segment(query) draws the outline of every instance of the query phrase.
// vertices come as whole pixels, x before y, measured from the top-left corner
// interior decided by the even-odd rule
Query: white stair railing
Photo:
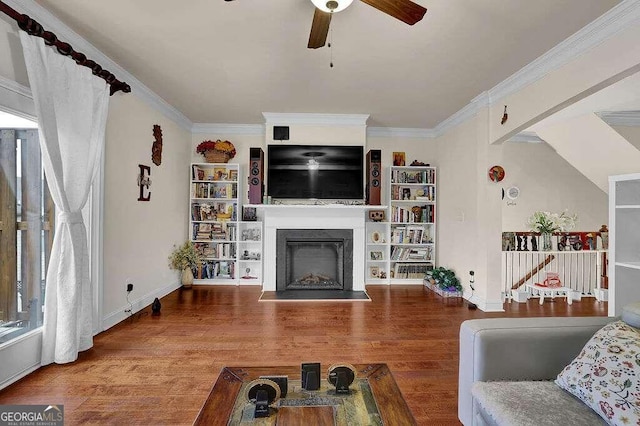
[[[555,272],[559,274],[562,286],[568,287],[581,296],[595,296],[595,290],[600,288],[603,274],[603,268],[607,268],[603,263],[604,255],[608,250],[581,250],[577,251],[502,251],[502,290],[505,300],[511,301],[514,297],[514,292],[525,291],[525,284],[543,283],[547,272]],[[516,293],[515,298],[519,299]]]

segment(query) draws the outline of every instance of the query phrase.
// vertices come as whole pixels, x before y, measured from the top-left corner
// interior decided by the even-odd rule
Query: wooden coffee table
[[[317,393],[318,399],[325,402],[315,406],[304,405],[297,407],[288,406],[284,407],[276,402],[276,409],[270,417],[259,419],[243,424],[272,425],[284,423],[285,418],[296,419],[304,418],[304,424],[326,424],[327,417],[332,418],[333,425],[353,424],[351,419],[340,418],[342,411],[331,407],[332,403],[326,403],[327,400],[356,397],[369,392],[373,396],[374,416],[385,425],[417,425],[389,369],[386,364],[355,364],[357,378],[352,387],[354,389],[353,396],[331,396],[331,390],[326,380],[326,373],[328,366],[322,366],[322,388]],[[194,423],[196,425],[228,425],[229,419],[238,417],[238,409],[246,404],[245,395],[241,394],[244,386],[251,381],[265,375],[287,375],[289,379],[289,394],[279,402],[283,404],[296,395],[295,388],[301,376],[301,366],[270,367],[224,367]],[[303,391],[309,395],[315,392]],[[373,407],[368,407],[370,412]],[[358,389],[367,390],[363,392]]]

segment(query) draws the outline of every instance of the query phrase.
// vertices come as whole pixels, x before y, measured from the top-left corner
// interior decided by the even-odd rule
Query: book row
[[[193,221],[237,221],[237,203],[221,202],[216,203],[192,203],[191,208],[191,215]]]
[[[235,276],[235,262],[229,261],[213,261],[209,260],[203,262],[192,271],[195,279],[233,279]]]
[[[436,196],[436,190],[435,186],[413,187],[404,187],[400,185],[392,185],[391,190],[391,199],[394,201],[410,201],[414,200],[419,201],[424,201],[435,202]]]
[[[402,226],[392,228],[391,243],[402,244],[424,244],[433,242],[427,229],[420,226],[410,226],[406,227]]]
[[[229,225],[225,222],[217,222],[215,223],[194,223],[192,231],[192,240],[197,241],[235,241],[237,237],[237,230],[235,226]]]
[[[410,208],[406,208],[398,206],[392,206],[391,211],[391,221],[395,223],[435,223],[435,205],[423,205],[421,206],[414,206]]]
[[[233,199],[237,198],[237,185],[229,183],[192,183],[192,198],[202,198],[225,199]]]
[[[417,248],[401,247],[395,246],[391,253],[391,261],[404,260],[409,260],[428,261],[432,260],[432,254],[433,248],[430,246]]]
[[[436,178],[435,169],[428,169],[426,170],[409,171],[407,170],[392,170],[391,175],[391,183],[416,183],[435,184]]]
[[[424,278],[427,272],[433,269],[433,265],[429,263],[410,264],[396,263],[394,267],[393,274],[393,278],[400,279],[420,279]]]
[[[216,166],[212,167],[203,167],[196,165],[192,165],[192,180],[205,181],[226,181],[237,182],[238,176],[238,170],[225,167]]]
[[[195,243],[194,246],[199,255],[204,258],[223,258],[227,259],[236,257],[236,243]]]

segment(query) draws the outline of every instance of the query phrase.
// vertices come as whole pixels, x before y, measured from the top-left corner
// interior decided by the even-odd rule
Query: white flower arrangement
[[[554,213],[543,211],[538,211],[533,213],[531,217],[528,218],[527,224],[532,231],[542,233],[564,232],[573,229],[576,225],[578,219],[576,214],[570,215],[565,211],[561,213]]]

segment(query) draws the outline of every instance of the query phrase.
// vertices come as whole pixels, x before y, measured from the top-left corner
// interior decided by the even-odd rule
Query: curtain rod
[[[25,14],[21,14],[0,0],[0,11],[4,13],[16,21],[20,29],[31,35],[43,38],[46,45],[51,46],[55,46],[58,52],[65,56],[69,56],[79,65],[87,67],[91,69],[93,74],[105,80],[110,86],[110,96],[119,91],[126,93],[131,92],[131,87],[125,82],[120,81],[110,72],[94,61],[87,58],[83,53],[75,51],[69,43],[61,42],[53,32],[45,31],[41,24]]]

